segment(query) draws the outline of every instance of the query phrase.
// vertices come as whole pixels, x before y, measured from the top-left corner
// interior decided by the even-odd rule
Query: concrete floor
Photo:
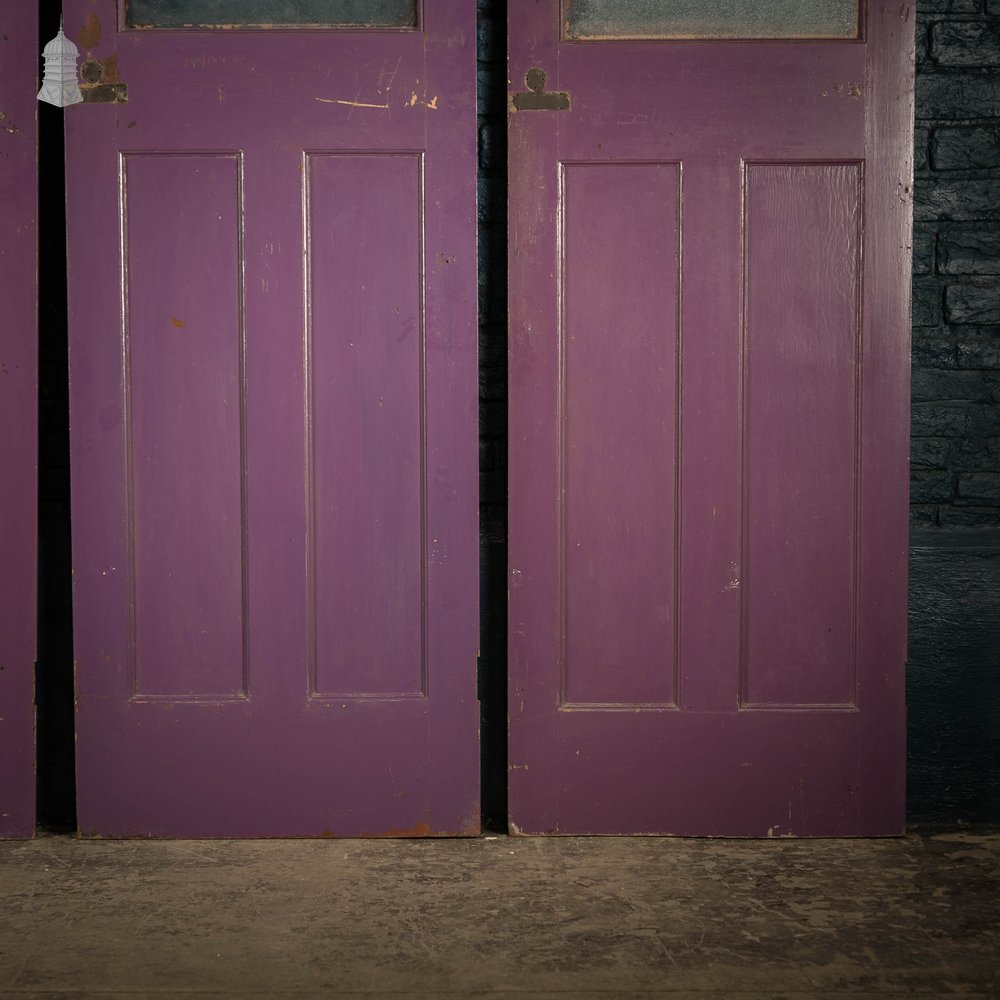
[[[0,845],[0,997],[84,1000],[135,998],[355,998],[365,1000],[410,997],[581,1000],[849,997],[1000,996],[1000,832],[966,831],[882,841],[694,841],[655,839],[487,839],[460,841],[83,842],[63,837]]]

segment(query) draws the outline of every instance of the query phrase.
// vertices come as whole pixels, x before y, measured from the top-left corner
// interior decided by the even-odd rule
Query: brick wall
[[[1000,0],[918,0],[914,236],[911,520],[914,527],[967,528],[1000,526],[1000,295]]]

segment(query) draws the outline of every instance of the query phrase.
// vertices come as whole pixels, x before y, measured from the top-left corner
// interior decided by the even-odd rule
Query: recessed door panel
[[[125,395],[128,479],[128,573],[131,578],[132,686],[135,696],[175,699],[245,697],[248,689],[245,610],[244,365],[241,156],[233,154],[133,153],[122,156]],[[197,253],[192,252],[192,233],[197,233]]]
[[[425,689],[424,497],[426,484],[422,371],[424,348],[422,249],[422,164],[420,153],[337,155],[311,153],[307,155],[309,334],[310,535],[313,695],[321,697],[420,697]],[[357,302],[357,312],[345,324],[341,304],[350,297]]]
[[[858,413],[863,177],[861,163],[749,163],[745,167],[744,238],[744,494],[742,707],[856,706],[856,658],[858,530]]]
[[[675,699],[677,421],[676,412],[679,348],[680,168],[677,163],[574,163],[563,165],[564,228],[561,407],[562,411],[562,612],[564,637],[561,702],[564,708],[585,706],[624,709],[647,705],[672,705]],[[607,254],[609,234],[620,250]],[[636,463],[635,451],[646,457]]]

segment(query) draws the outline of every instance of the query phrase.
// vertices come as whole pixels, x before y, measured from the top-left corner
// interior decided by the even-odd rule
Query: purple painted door
[[[0,288],[3,300],[0,341],[0,468],[4,471],[0,499],[0,765],[0,837],[31,837],[35,824],[34,719],[34,677],[36,609],[37,324],[36,319],[37,281],[36,93],[38,89],[37,8],[34,3],[5,5],[0,30]]]
[[[909,263],[913,2],[861,5],[831,0],[816,5],[680,3],[668,5],[547,0],[511,7],[509,77],[514,91],[510,121],[510,502],[510,808],[513,830],[525,833],[654,833],[759,837],[897,834],[903,829]],[[829,11],[828,23],[809,23],[816,9]]]
[[[431,3],[407,25],[405,3],[375,3],[395,28],[302,27],[342,2],[284,4],[298,25],[262,26],[279,4],[251,3],[243,28],[184,27],[213,4],[75,0],[66,6],[67,34],[77,40],[97,98],[127,86],[127,103],[85,103],[67,111],[79,812],[82,833],[113,836],[415,836],[478,832],[475,238],[475,6],[458,0]]]

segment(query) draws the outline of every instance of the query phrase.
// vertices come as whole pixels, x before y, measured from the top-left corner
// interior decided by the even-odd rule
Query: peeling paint
[[[846,84],[842,83],[838,84],[833,87],[833,93],[843,96],[848,96],[854,98],[861,98],[863,95],[863,86],[861,83],[848,81]],[[823,90],[820,95],[827,98],[830,94],[830,90]]]
[[[80,90],[84,103],[127,103],[127,85],[121,82],[117,62],[117,54],[113,53],[103,58],[87,58],[80,67]]]
[[[438,97],[436,94],[430,102],[419,98],[416,92],[411,92],[411,96],[404,106],[413,107],[419,104],[420,105],[429,109],[434,110],[438,110]]]
[[[388,103],[383,104],[375,103],[368,103],[355,100],[331,99],[316,97],[316,101],[323,103],[342,105],[354,108],[360,108],[389,109]]]

